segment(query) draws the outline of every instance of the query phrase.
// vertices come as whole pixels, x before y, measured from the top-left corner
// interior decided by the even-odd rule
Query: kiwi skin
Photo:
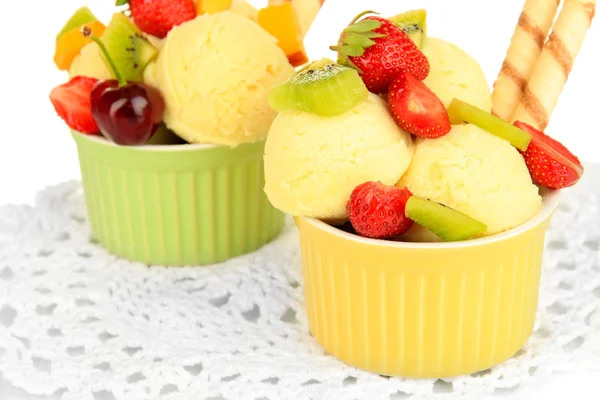
[[[426,9],[419,9],[417,10],[412,10],[389,18],[392,22],[406,33],[420,49],[422,49],[427,35],[426,20]]]

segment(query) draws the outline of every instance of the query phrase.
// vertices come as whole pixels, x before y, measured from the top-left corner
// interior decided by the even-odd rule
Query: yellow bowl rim
[[[108,140],[103,136],[99,135],[95,135],[81,134],[83,133],[72,131],[76,134],[86,139],[99,144],[111,147],[124,147],[144,151],[153,151],[162,152],[171,151],[176,152],[208,150],[218,148],[235,148],[235,146],[231,146],[214,144],[176,144],[154,145],[123,146],[118,145]],[[239,145],[256,143],[265,140],[264,138],[251,142],[243,143]]]
[[[547,190],[543,195],[543,207],[537,214],[527,221],[516,227],[503,232],[488,236],[469,240],[453,242],[404,242],[383,240],[367,238],[346,232],[330,225],[318,219],[309,217],[297,217],[302,219],[314,227],[332,235],[339,236],[347,240],[366,245],[403,249],[439,249],[460,248],[484,245],[504,240],[517,236],[534,228],[551,216],[558,206],[560,198],[560,190]]]

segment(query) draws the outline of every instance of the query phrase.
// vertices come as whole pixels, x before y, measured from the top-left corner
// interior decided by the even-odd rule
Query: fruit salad
[[[78,9],[57,35],[54,60],[58,69],[68,72],[70,81],[53,89],[49,97],[57,113],[73,131],[86,135],[99,135],[118,145],[171,144],[199,143],[232,146],[264,139],[276,114],[268,105],[268,94],[271,88],[292,76],[295,68],[308,62],[302,39],[323,2],[319,0],[297,0],[273,3],[259,10],[243,0],[117,0],[115,12],[107,24],[97,18],[87,6]]]
[[[274,206],[292,215],[317,218],[355,234],[374,239],[408,241],[460,241],[500,233],[527,222],[542,209],[545,190],[561,190],[573,185],[581,178],[584,169],[576,156],[558,142],[529,124],[492,115],[492,95],[481,68],[475,59],[454,44],[427,35],[426,10],[415,10],[386,18],[372,12],[361,13],[347,25],[332,48],[338,60],[322,59],[309,64],[285,82],[273,88],[269,96],[270,106],[278,112],[268,136],[265,151],[265,191]]]

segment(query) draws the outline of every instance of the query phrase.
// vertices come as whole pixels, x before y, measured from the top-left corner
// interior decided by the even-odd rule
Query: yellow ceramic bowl
[[[313,336],[328,352],[350,365],[384,375],[425,378],[457,376],[487,369],[513,356],[527,341],[534,326],[545,236],[549,222],[559,200],[559,192],[551,192],[544,195],[544,207],[535,217],[518,227],[503,233],[479,239],[450,243],[407,243],[367,239],[342,231],[316,219],[300,217],[296,218],[300,234],[308,319]]]

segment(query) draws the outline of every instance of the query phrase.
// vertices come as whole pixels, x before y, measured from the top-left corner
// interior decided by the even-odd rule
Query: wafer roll
[[[492,113],[508,121],[512,117],[516,109],[524,89],[542,49],[550,30],[561,0],[526,0],[504,61],[495,84],[492,96]]]
[[[540,130],[544,130],[547,126],[552,113],[557,103],[591,23],[595,13],[596,0],[566,0],[548,39],[535,65],[530,78],[527,83],[513,119],[525,122]]]

